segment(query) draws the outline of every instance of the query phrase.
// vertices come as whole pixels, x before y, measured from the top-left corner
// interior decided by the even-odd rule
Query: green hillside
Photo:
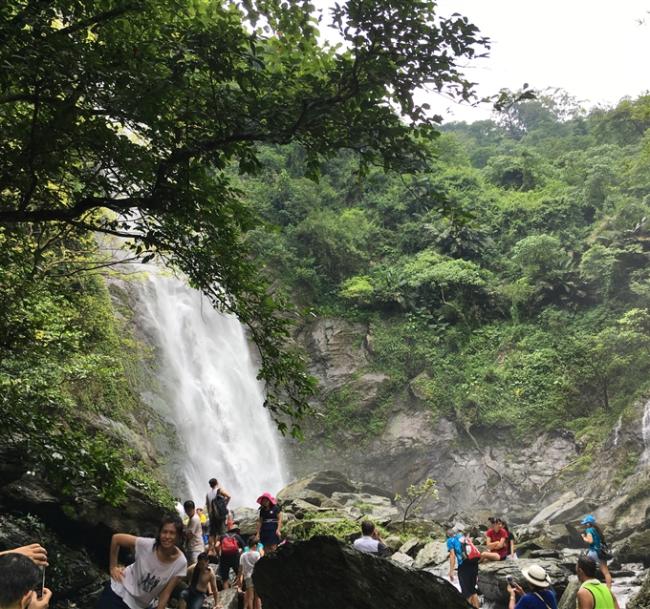
[[[373,367],[390,375],[393,392],[413,378],[419,394],[434,412],[453,416],[465,424],[510,425],[520,434],[563,426],[597,442],[631,402],[648,388],[650,329],[650,235],[647,223],[650,207],[650,96],[623,101],[614,109],[585,112],[563,93],[514,104],[496,121],[447,125],[433,144],[436,159],[426,173],[396,175],[378,167],[360,174],[353,152],[330,159],[317,183],[304,177],[301,148],[266,148],[262,155],[264,170],[255,178],[242,180],[240,185],[266,222],[248,234],[250,244],[274,281],[275,290],[287,292],[294,302],[319,314],[368,321],[373,329]],[[382,426],[381,399],[373,414],[355,408],[355,397],[343,390],[327,396],[326,424],[334,434],[338,426],[364,427],[369,435]]]

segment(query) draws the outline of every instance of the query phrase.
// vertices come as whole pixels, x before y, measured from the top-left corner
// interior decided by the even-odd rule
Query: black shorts
[[[473,595],[477,593],[477,585],[479,561],[477,560],[464,560],[458,568],[458,576],[461,592],[464,598],[468,599]]]
[[[224,535],[226,531],[225,528],[225,519],[210,518],[209,523],[209,535],[214,537]]]
[[[232,568],[237,576],[239,570],[240,558],[239,553],[235,554],[227,555],[221,555],[219,563],[219,575],[222,581],[225,582],[229,579],[230,571]]]
[[[111,587],[111,583],[109,580],[106,584],[97,602],[96,609],[129,609],[128,605],[124,601],[121,597],[114,592]]]

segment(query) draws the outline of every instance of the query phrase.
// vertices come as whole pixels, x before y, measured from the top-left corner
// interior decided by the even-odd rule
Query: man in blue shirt
[[[554,592],[550,587],[551,585],[550,580],[544,568],[539,565],[534,564],[529,567],[521,569],[521,573],[530,585],[531,592],[526,593],[517,583],[509,584],[507,588],[510,595],[508,609],[557,609],[557,600]],[[516,599],[517,595],[520,597],[518,601]]]

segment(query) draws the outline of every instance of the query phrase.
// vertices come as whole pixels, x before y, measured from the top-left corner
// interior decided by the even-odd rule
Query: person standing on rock
[[[495,518],[491,527],[486,531],[486,544],[488,551],[482,553],[482,560],[495,561],[506,560],[509,554],[508,541],[508,533],[503,527],[503,521],[499,518]]]
[[[188,561],[191,566],[196,563],[199,555],[203,553],[205,549],[203,539],[202,529],[199,515],[197,513],[193,500],[186,500],[183,505],[185,513],[188,517],[188,523],[185,531],[187,540]]]
[[[244,609],[261,609],[261,600],[255,593],[253,580],[252,576],[256,562],[261,558],[261,554],[258,550],[258,538],[253,536],[248,539],[248,550],[241,556],[240,565],[240,581],[239,585],[245,589],[244,604]]]
[[[112,536],[109,558],[111,580],[107,584],[98,600],[97,609],[146,609],[157,599],[156,609],[165,609],[173,590],[187,574],[187,561],[178,546],[181,542],[183,534],[183,523],[178,515],[164,516],[155,538],[144,538],[118,532]],[[120,547],[135,552],[135,562],[125,568],[117,564]]]
[[[361,528],[362,536],[355,540],[352,546],[359,551],[366,553],[375,554],[381,556],[385,556],[389,554],[389,550],[380,537],[374,524],[368,520],[364,520],[361,524]]]
[[[42,580],[42,572],[32,558],[27,556],[27,552],[21,553],[10,551],[0,554],[0,609],[47,609],[52,595],[51,591],[47,588],[42,588],[42,594],[39,598]]]
[[[612,578],[607,565],[606,557],[603,552],[603,546],[605,543],[605,537],[601,528],[597,524],[594,515],[588,515],[581,521],[581,525],[586,525],[586,529],[581,535],[584,541],[589,544],[589,548],[587,555],[600,569],[605,579],[607,587],[611,589],[612,583]]]
[[[245,543],[240,534],[240,530],[237,523],[233,523],[226,534],[222,535],[219,540],[219,574],[225,590],[230,587],[230,574],[231,568],[237,578],[239,576],[240,560],[240,555],[243,550]]]
[[[268,492],[264,492],[256,501],[260,506],[256,535],[268,553],[275,551],[281,539],[282,513],[276,499]]]
[[[510,595],[508,609],[557,609],[557,599],[554,592],[550,587],[551,585],[550,580],[544,568],[536,564],[534,564],[526,568],[521,569],[522,574],[530,586],[530,591],[526,593],[519,584],[513,582],[506,587]]]
[[[619,605],[617,599],[608,587],[597,579],[598,566],[596,562],[592,560],[587,556],[580,556],[576,566],[576,574],[581,585],[577,594],[577,609],[619,609]]]
[[[449,553],[449,579],[453,584],[455,576],[456,566],[457,564],[458,578],[462,596],[474,607],[478,609],[480,605],[477,589],[479,557],[468,559],[468,553],[464,548],[468,541],[471,542],[471,538],[460,533],[456,533],[453,529],[447,530],[447,549]]]
[[[206,496],[206,508],[208,512],[209,524],[208,553],[215,554],[216,550],[217,538],[226,532],[226,519],[228,512],[227,505],[231,498],[230,494],[225,491],[219,484],[217,478],[213,478],[209,480],[210,489]]]

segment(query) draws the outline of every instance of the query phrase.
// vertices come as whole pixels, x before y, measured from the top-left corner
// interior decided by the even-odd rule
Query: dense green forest
[[[589,442],[597,442],[649,383],[650,353],[650,231],[650,96],[621,101],[617,108],[585,111],[560,91],[509,106],[496,120],[446,125],[432,144],[435,159],[426,172],[407,175],[375,169],[359,172],[354,153],[339,155],[328,162],[317,183],[304,177],[301,148],[266,148],[262,155],[264,169],[255,179],[245,178],[240,185],[266,222],[248,233],[248,240],[274,280],[275,290],[288,293],[295,303],[319,314],[369,321],[373,336],[373,367],[390,375],[393,393],[410,381],[434,412],[452,416],[466,425],[506,425],[523,435],[549,428],[570,428]],[[382,426],[382,403],[371,413],[358,409],[354,395],[344,390],[327,397],[326,422],[333,433],[337,427],[362,427],[369,435]]]

